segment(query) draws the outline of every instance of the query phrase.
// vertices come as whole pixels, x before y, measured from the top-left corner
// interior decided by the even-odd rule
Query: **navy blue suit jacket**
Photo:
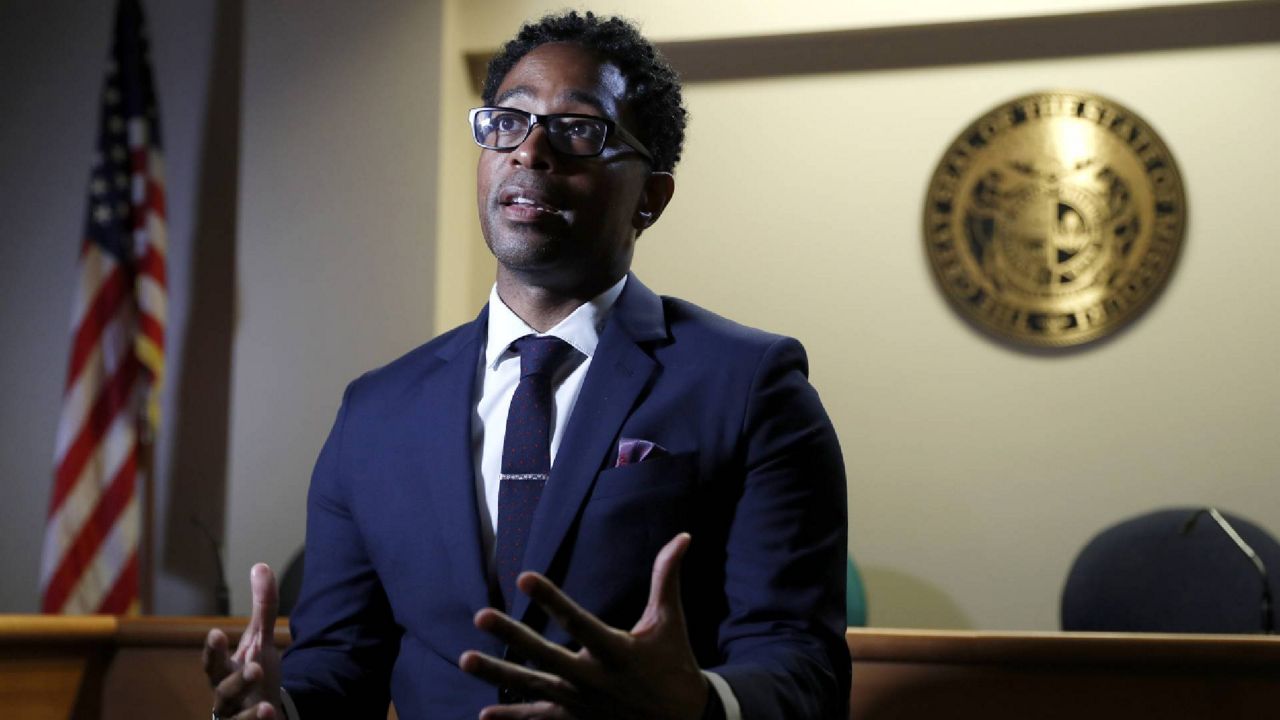
[[[534,519],[525,566],[544,573],[587,609],[614,627],[630,629],[646,604],[652,562],[661,546],[682,530],[693,537],[682,571],[682,593],[692,646],[701,666],[718,673],[731,685],[747,718],[846,718],[851,666],[843,634],[846,543],[845,477],[836,435],[807,376],[807,360],[799,342],[739,325],[680,300],[658,297],[632,275],[606,323]],[[304,719],[384,717],[389,696],[401,718],[474,718],[481,707],[496,702],[496,689],[459,671],[458,658],[468,648],[503,656],[501,643],[472,626],[473,615],[489,603],[470,440],[478,357],[485,337],[487,312],[352,383],[316,466],[309,491],[304,582],[291,623],[294,641],[284,657],[284,682]],[[615,467],[620,438],[652,440],[671,454],[636,464]],[[573,646],[572,640],[521,594],[511,613],[557,642]]]

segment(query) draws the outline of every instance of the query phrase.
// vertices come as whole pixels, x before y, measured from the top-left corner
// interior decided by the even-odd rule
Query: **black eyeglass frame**
[[[537,114],[514,108],[499,106],[483,106],[470,109],[469,116],[473,141],[482,148],[498,152],[512,152],[527,140],[536,125],[542,124],[547,129],[549,122],[563,118],[592,120],[602,123],[606,130],[599,150],[588,155],[566,152],[550,142],[551,147],[560,153],[570,157],[597,157],[602,154],[611,137],[615,136],[641,155],[652,165],[653,161],[652,155],[642,142],[615,121],[595,115],[576,113]],[[498,111],[514,113],[528,118],[529,122],[524,136],[520,141],[509,147],[490,145],[481,142],[476,132],[476,116],[483,111]]]

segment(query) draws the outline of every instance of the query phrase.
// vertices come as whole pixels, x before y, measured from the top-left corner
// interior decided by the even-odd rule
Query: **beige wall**
[[[471,49],[495,47],[510,37],[520,20],[568,8],[587,8],[600,15],[620,14],[640,22],[646,35],[662,41],[791,33],[1047,15],[1118,10],[1148,7],[1205,4],[1196,0],[970,0],[961,4],[950,0],[820,0],[741,2],[734,0],[708,0],[700,3],[683,0],[614,0],[568,3],[551,0],[500,0],[484,3],[462,3],[459,28]]]
[[[238,321],[234,350],[227,525],[233,610],[248,613],[248,567],[262,559],[281,569],[303,542],[305,496],[312,466],[337,411],[344,386],[361,373],[388,362],[432,335],[436,190],[440,5],[416,0],[360,4],[331,0],[305,3],[251,3],[247,4],[237,267]]]
[[[1280,350],[1270,330],[1280,291],[1269,279],[1268,249],[1279,229],[1271,205],[1280,184],[1275,165],[1280,143],[1269,122],[1280,112],[1280,46],[1261,45],[979,65],[688,84],[685,91],[692,118],[675,200],[660,224],[642,239],[635,268],[650,286],[706,305],[739,321],[798,336],[810,350],[813,377],[841,434],[850,476],[851,549],[865,572],[873,624],[894,626],[1050,629],[1057,627],[1058,597],[1072,558],[1093,533],[1123,517],[1159,506],[1218,504],[1280,531],[1280,495],[1273,487],[1279,459],[1280,391],[1268,359]],[[950,310],[930,279],[919,230],[924,191],[934,166],[956,133],[988,108],[1017,94],[1060,86],[1112,96],[1141,114],[1163,135],[1181,166],[1191,205],[1185,252],[1164,295],[1131,329],[1092,349],[1052,358],[1009,350],[974,332]],[[1141,3],[967,3],[962,14],[949,3],[806,3],[728,13],[713,4],[619,2],[598,8],[632,15],[658,40],[708,37],[1133,7]],[[492,266],[475,231],[473,206],[446,204],[440,243],[452,246],[472,280],[439,285],[438,319],[442,326],[469,318],[491,281]],[[559,8],[555,2],[448,4],[462,33],[451,48],[495,47],[511,31],[509,19]],[[817,107],[848,134],[830,145],[800,129],[797,112]],[[473,151],[442,170],[455,179],[472,171]],[[475,98],[460,94],[444,129]]]
[[[810,349],[814,376],[844,443],[850,480],[851,548],[866,574],[872,622],[878,625],[1050,629],[1057,624],[1058,594],[1075,552],[1101,527],[1154,506],[1218,504],[1280,529],[1279,464],[1280,391],[1271,360],[1280,347],[1270,329],[1280,297],[1266,258],[1280,228],[1270,203],[1280,186],[1274,164],[1280,145],[1269,118],[1280,112],[1280,46],[1211,50],[691,86],[688,96],[694,121],[676,199],[659,228],[643,239],[635,268],[649,283],[747,322],[798,336]],[[1089,351],[1047,358],[1009,350],[974,332],[951,312],[930,278],[919,232],[925,185],[943,150],[968,122],[997,102],[1037,88],[1085,88],[1119,99],[1150,120],[1174,151],[1189,191],[1190,219],[1184,253],[1164,296],[1129,331]],[[810,133],[793,131],[798,109],[819,107],[850,133],[825,150]]]

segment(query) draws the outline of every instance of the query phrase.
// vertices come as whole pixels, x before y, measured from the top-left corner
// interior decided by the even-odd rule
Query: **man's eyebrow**
[[[596,95],[580,90],[569,90],[564,93],[564,97],[572,102],[590,105],[597,110],[600,115],[604,116],[608,115],[604,104]]]
[[[534,96],[534,91],[529,87],[524,85],[520,85],[509,89],[496,97],[494,101],[496,105],[503,105],[509,100],[514,97],[521,96],[530,97]]]

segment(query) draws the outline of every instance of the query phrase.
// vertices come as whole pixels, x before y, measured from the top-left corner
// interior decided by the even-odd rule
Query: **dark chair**
[[[862,579],[855,563],[850,555],[847,562],[846,585],[846,624],[850,627],[865,627],[867,623],[868,608],[866,595]]]
[[[1275,628],[1276,611],[1273,605],[1264,615],[1264,586],[1257,566],[1212,515],[1202,511],[1191,527],[1187,527],[1198,508],[1177,508],[1157,511],[1131,518],[1101,532],[1084,547],[1071,568],[1062,594],[1061,619],[1063,630],[1133,632],[1262,633],[1268,622]],[[1255,524],[1236,515],[1222,514],[1269,572],[1269,597],[1280,597],[1280,542]]]
[[[304,561],[304,550],[300,548],[290,561],[279,580],[278,597],[278,615],[283,616],[289,616],[295,607],[301,590]]]

